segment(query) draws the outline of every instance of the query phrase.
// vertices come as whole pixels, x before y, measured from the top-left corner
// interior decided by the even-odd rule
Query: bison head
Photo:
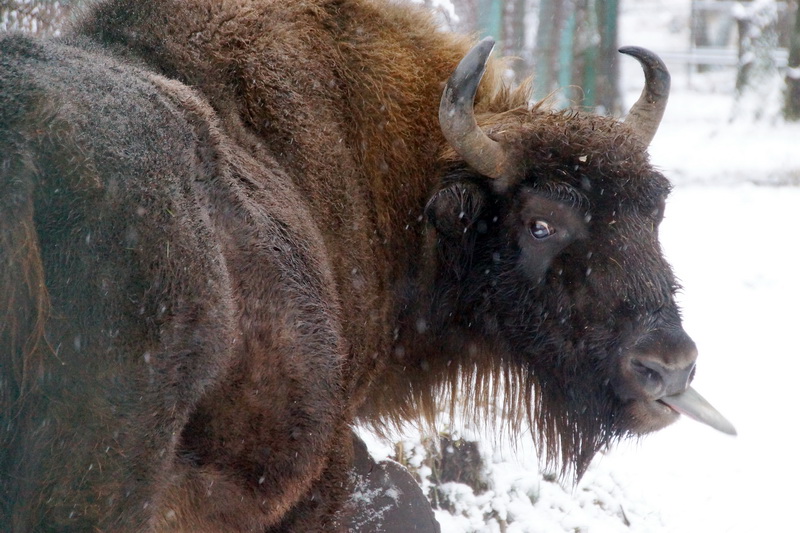
[[[551,112],[536,106],[476,117],[472,102],[493,43],[485,39],[469,52],[449,80],[441,102],[440,117],[443,132],[452,147],[446,177],[427,207],[428,218],[436,230],[440,303],[468,334],[502,353],[505,376],[520,385],[529,417],[542,437],[549,459],[576,466],[579,475],[598,450],[621,436],[651,432],[674,422],[680,411],[731,434],[734,428],[689,387],[695,373],[696,345],[683,329],[674,296],[679,286],[659,247],[658,232],[670,184],[649,162],[646,149],[657,128],[668,96],[669,75],[660,59],[646,50],[631,48],[620,50],[637,58],[646,70],[647,86],[625,122],[577,111]]]

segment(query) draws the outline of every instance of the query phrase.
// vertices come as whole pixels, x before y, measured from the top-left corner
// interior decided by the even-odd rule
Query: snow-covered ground
[[[476,496],[464,484],[447,487],[458,506],[456,513],[436,512],[444,532],[639,533],[738,533],[800,531],[798,430],[795,394],[800,373],[800,202],[800,124],[783,124],[774,111],[778,106],[765,101],[767,116],[757,121],[737,113],[733,95],[734,71],[688,74],[684,66],[673,65],[673,90],[667,114],[651,147],[651,158],[676,184],[660,234],[664,249],[684,287],[681,297],[686,329],[699,345],[700,357],[695,387],[736,425],[740,436],[731,438],[687,419],[639,441],[625,443],[598,457],[577,488],[545,480],[539,472],[529,436],[522,436],[516,454],[486,435],[480,438],[490,490]],[[651,1],[624,5],[620,43],[643,45],[654,50],[686,48],[689,1]],[[628,59],[623,65],[624,86],[629,104],[638,96],[642,81],[638,64]],[[387,452],[378,441],[369,442],[378,456]],[[413,435],[405,447],[414,449]],[[462,426],[467,435],[480,434]]]

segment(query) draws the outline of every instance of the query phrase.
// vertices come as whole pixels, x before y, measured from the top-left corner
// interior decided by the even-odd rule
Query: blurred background
[[[735,90],[743,93],[770,76],[782,78],[784,85],[782,109],[787,120],[800,120],[800,20],[797,1],[756,0],[740,2],[724,0],[689,0],[669,2],[622,0],[419,0],[424,4],[438,11],[444,24],[452,30],[494,36],[498,41],[500,54],[519,58],[512,65],[517,78],[533,74],[535,79],[535,98],[540,99],[558,89],[557,96],[563,106],[582,106],[613,114],[621,113],[620,73],[617,49],[621,45],[642,43],[621,42],[623,16],[635,11],[649,14],[661,23],[661,41],[651,45],[669,64],[700,72],[717,69],[735,69]],[[674,38],[664,39],[664,30]]]
[[[618,47],[627,43],[620,43],[621,13],[632,10],[649,11],[661,20],[672,11],[665,28],[677,37],[657,47],[657,52],[670,64],[679,64],[690,71],[702,72],[712,69],[736,69],[735,90],[743,94],[770,76],[783,79],[781,110],[786,120],[800,120],[800,17],[797,0],[753,0],[749,1],[697,0],[670,2],[623,0],[415,0],[438,12],[442,26],[455,31],[493,36],[497,41],[500,55],[516,57],[509,75],[521,79],[533,74],[535,79],[534,99],[540,99],[554,92],[559,105],[591,108],[601,113],[620,114],[622,109]],[[86,0],[0,0],[0,30],[20,30],[42,35],[57,34],[74,9]]]

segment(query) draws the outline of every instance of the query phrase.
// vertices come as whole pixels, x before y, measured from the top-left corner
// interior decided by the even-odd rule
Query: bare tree
[[[786,73],[786,88],[784,106],[784,115],[787,120],[796,121],[800,121],[800,6],[795,5],[795,16],[794,29],[791,35],[789,46],[789,54],[788,67]]]
[[[599,42],[596,58],[596,96],[591,105],[597,108],[601,108],[607,113],[618,115],[621,111],[621,99],[619,87],[619,54],[617,50],[619,46],[618,35],[619,0],[596,1]]]

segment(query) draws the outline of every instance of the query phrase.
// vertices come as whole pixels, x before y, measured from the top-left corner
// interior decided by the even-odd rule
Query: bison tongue
[[[662,398],[659,400],[678,412],[686,415],[700,422],[708,425],[724,433],[731,435],[737,435],[736,431],[733,425],[697,392],[693,388],[688,388],[687,390],[679,394]]]

